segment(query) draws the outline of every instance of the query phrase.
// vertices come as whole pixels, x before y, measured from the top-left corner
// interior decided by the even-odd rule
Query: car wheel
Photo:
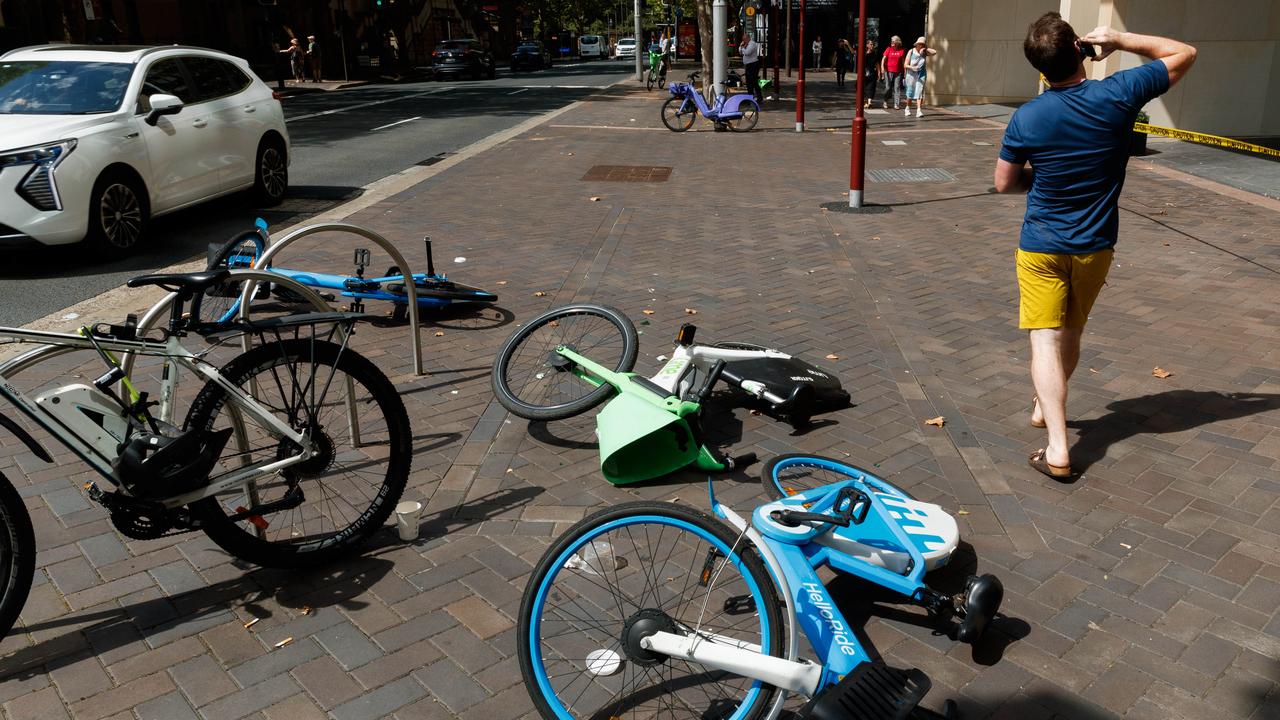
[[[283,145],[278,139],[264,138],[259,146],[255,162],[255,177],[253,191],[256,201],[263,206],[274,206],[282,202],[288,187],[288,159]]]
[[[134,252],[143,241],[149,213],[146,194],[141,184],[131,175],[121,172],[107,172],[97,180],[91,193],[89,213],[89,228],[86,241],[95,252],[107,258],[123,257]]]

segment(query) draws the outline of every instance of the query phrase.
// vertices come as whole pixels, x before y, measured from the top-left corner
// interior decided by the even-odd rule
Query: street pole
[[[863,200],[866,142],[866,122],[864,112],[864,87],[866,52],[866,25],[867,15],[866,0],[859,0],[859,16],[857,48],[856,111],[852,126],[851,159],[849,202],[850,208],[862,208]]]
[[[635,77],[638,82],[643,82],[644,77],[643,72],[641,55],[642,45],[647,53],[647,43],[642,43],[641,32],[641,20],[640,11],[641,5],[640,0],[635,0],[634,5],[634,31],[636,39],[636,48],[634,60],[635,68]]]
[[[713,0],[713,71],[714,85],[713,96],[718,97],[724,94],[724,88],[723,84],[727,76],[727,50],[726,46],[727,20],[727,5],[726,0]]]
[[[786,19],[785,26],[786,38],[784,46],[784,60],[786,68],[787,77],[791,78],[791,39],[792,35],[791,30],[792,4],[792,0],[786,0]]]
[[[805,0],[800,0],[799,11],[799,31],[798,76],[796,90],[797,97],[796,104],[796,132],[804,132],[804,100],[805,78],[805,38],[804,34],[805,24],[805,13],[806,5]]]
[[[773,83],[773,93],[775,97],[781,97],[780,88],[778,57],[778,40],[777,17],[779,10],[777,0],[770,0],[770,10],[769,31],[771,39],[769,43],[772,57]]]

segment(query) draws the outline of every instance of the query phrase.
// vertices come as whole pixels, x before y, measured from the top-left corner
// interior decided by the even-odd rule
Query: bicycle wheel
[[[684,97],[673,96],[664,103],[661,110],[662,120],[665,126],[674,132],[683,132],[689,130],[693,125],[696,115],[696,109],[685,109],[685,105],[692,105]]]
[[[191,510],[212,540],[232,555],[263,566],[286,567],[323,563],[355,548],[384,524],[404,489],[411,461],[410,428],[405,408],[393,385],[371,362],[352,351],[326,341],[298,338],[263,344],[231,360],[220,373],[298,431],[308,434],[316,451],[312,457],[251,485],[239,486],[191,504]],[[224,389],[209,382],[194,401],[183,427],[216,430],[234,426],[233,417],[244,417],[242,441],[233,436],[211,474],[211,481],[250,464],[262,464],[292,457],[298,448],[234,409]],[[270,508],[239,520],[232,517],[251,508]]]
[[[0,639],[4,638],[17,620],[28,596],[34,574],[36,553],[35,539],[30,518],[22,499],[14,486],[0,472]]]
[[[654,74],[651,69],[646,75],[646,90],[650,92],[653,88],[655,83],[655,79]]]
[[[545,553],[526,586],[518,620],[517,648],[523,679],[538,711],[545,718],[675,717],[750,720],[765,712],[775,689],[756,680],[646,651],[640,639],[658,630],[679,634],[701,631],[706,642],[733,641],[757,645],[766,655],[783,656],[783,617],[768,570],[745,538],[703,512],[667,503],[633,502],[606,509],[578,522]]]
[[[266,249],[262,236],[256,231],[246,231],[226,242],[209,257],[206,270],[251,268]],[[239,298],[243,290],[245,280],[224,282],[206,289],[200,300],[198,318],[201,323],[212,324],[232,321],[238,309]],[[257,292],[259,298],[267,295],[269,288],[260,283]]]
[[[754,99],[742,103],[739,108],[742,113],[740,117],[731,119],[726,119],[725,122],[733,132],[747,132],[754,128],[758,122],[759,116],[759,106]]]
[[[915,500],[908,492],[856,466],[836,460],[815,455],[799,454],[785,454],[773,458],[766,462],[761,470],[761,481],[768,496],[775,500],[816,488],[856,478],[860,478],[873,488],[885,494]]]
[[[492,372],[493,391],[501,405],[517,416],[532,420],[557,420],[577,415],[603,402],[614,390],[609,384],[594,386],[558,363],[562,356],[555,352],[558,346],[566,346],[602,365],[617,372],[629,372],[634,366],[638,350],[638,335],[632,322],[620,311],[605,306],[590,304],[576,304],[551,310],[533,319],[513,334],[503,346],[495,360]]]

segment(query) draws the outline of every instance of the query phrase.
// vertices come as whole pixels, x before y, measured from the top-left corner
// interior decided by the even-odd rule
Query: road
[[[281,207],[258,209],[241,193],[154,220],[151,229],[152,242],[132,258],[106,264],[81,260],[82,254],[65,247],[11,253],[0,272],[0,326],[19,326],[123,284],[128,278],[205,254],[208,243],[221,241],[246,228],[260,215],[274,226],[298,222],[360,195],[364,186],[409,167],[459,149],[530,118],[569,104],[619,79],[631,69],[629,62],[591,62],[555,66],[548,70],[514,75],[502,67],[496,80],[432,82],[376,85],[292,96],[283,100],[292,144],[290,191]],[[96,321],[120,318],[85,318]]]

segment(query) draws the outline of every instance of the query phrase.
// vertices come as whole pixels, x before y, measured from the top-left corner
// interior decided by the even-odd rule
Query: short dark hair
[[[1047,12],[1029,26],[1024,45],[1024,53],[1029,62],[1050,82],[1058,82],[1068,79],[1077,72],[1081,62],[1081,57],[1075,43],[1078,37],[1071,25],[1056,12]]]

